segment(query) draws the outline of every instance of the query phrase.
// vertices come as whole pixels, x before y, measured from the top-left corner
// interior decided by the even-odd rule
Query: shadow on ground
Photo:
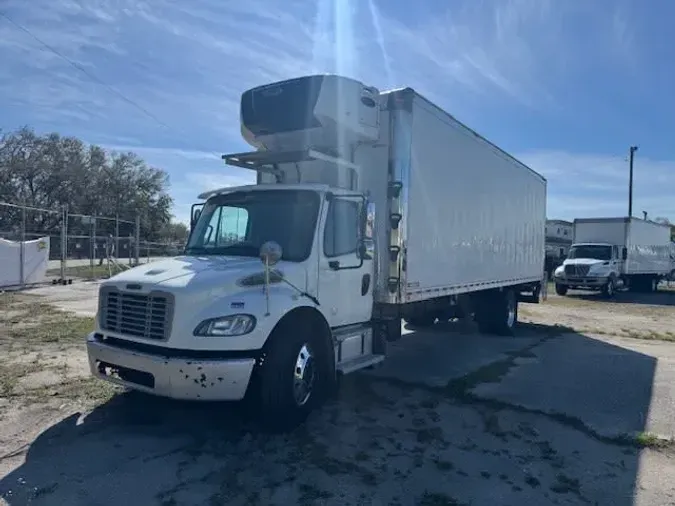
[[[243,405],[180,403],[136,394],[120,395],[81,418],[76,414],[55,424],[34,439],[24,463],[0,481],[0,494],[9,505],[83,504],[144,505],[222,504],[255,506],[259,504],[384,505],[605,504],[615,506],[633,506],[637,487],[639,449],[620,433],[643,430],[650,402],[655,359],[557,328],[527,325],[517,337],[509,339],[480,336],[450,323],[410,334],[391,346],[391,354],[382,369],[345,378],[339,397],[311,417],[307,424],[291,434],[272,436],[256,432]]]

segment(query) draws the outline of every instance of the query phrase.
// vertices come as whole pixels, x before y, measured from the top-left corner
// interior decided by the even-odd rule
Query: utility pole
[[[634,153],[638,150],[638,146],[631,146],[629,149],[629,190],[628,217],[630,218],[632,217],[633,197],[633,171]]]

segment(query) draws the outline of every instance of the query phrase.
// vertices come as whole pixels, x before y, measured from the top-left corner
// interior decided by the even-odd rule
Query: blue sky
[[[634,210],[675,220],[675,68],[672,57],[673,35],[669,36],[675,5],[667,1],[509,0],[283,0],[2,0],[0,11],[86,71],[80,71],[0,16],[0,128],[8,130],[27,124],[41,132],[56,131],[111,148],[134,150],[154,165],[170,171],[176,216],[184,221],[197,194],[208,188],[253,181],[252,173],[224,166],[217,155],[252,149],[239,137],[238,102],[241,92],[255,85],[313,72],[338,72],[383,89],[410,85],[476,130],[548,177],[548,213],[551,218],[622,215],[627,211],[628,147],[637,143]],[[119,97],[120,93],[145,111]]]

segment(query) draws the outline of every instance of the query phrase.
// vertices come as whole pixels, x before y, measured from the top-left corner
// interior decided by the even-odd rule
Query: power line
[[[5,12],[0,12],[0,15],[17,28],[21,30],[47,49],[87,76],[90,79],[105,87],[110,92],[114,94],[126,102],[139,110],[164,128],[171,129],[168,125],[141,105],[126,96],[102,80],[74,61],[69,58],[34,34],[28,29],[11,18]]]
[[[90,79],[106,88],[110,92],[117,96],[168,130],[177,130],[160,119],[147,109],[128,97],[93,74],[76,62],[69,58],[52,46],[30,31],[30,30],[14,20],[4,12],[0,11],[0,15],[10,23],[31,37],[44,47],[65,61],[74,68],[84,74]],[[219,159],[221,158],[221,153],[208,149],[203,150],[209,152]],[[186,136],[187,132],[179,132]]]

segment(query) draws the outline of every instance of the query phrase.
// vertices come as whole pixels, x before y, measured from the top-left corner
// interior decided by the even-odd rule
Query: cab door
[[[360,197],[333,196],[328,202],[324,223],[320,238],[321,252],[319,263],[319,299],[332,328],[369,321],[371,317],[373,302],[373,256],[360,251],[365,229],[363,204],[364,200]]]

